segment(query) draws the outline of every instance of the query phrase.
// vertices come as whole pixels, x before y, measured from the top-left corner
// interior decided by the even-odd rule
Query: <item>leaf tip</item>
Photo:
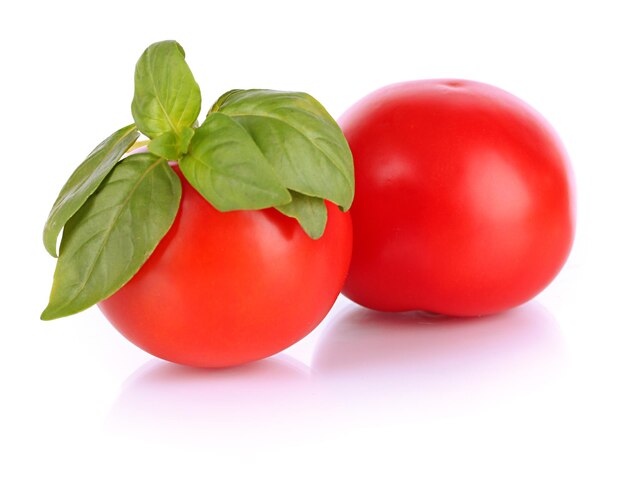
[[[318,240],[319,239],[323,236],[324,230],[326,228],[319,230],[313,230],[305,231],[310,238],[314,240]]]
[[[59,314],[54,312],[54,310],[51,310],[50,305],[43,310],[43,311],[40,316],[40,320],[45,321],[50,321],[62,317]]]

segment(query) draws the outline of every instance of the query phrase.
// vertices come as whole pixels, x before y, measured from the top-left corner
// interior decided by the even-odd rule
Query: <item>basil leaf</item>
[[[290,190],[292,201],[285,205],[275,206],[283,214],[296,219],[307,234],[313,239],[318,239],[323,235],[327,221],[327,209],[323,199],[307,196]]]
[[[186,127],[182,130],[180,138],[178,143],[179,155],[185,154],[187,153],[192,139],[195,133],[195,129]]]
[[[325,198],[339,205],[345,210],[349,209],[354,195],[354,173],[351,152],[340,128],[319,102],[309,95],[304,93],[267,90],[232,90],[223,95],[213,106],[212,111],[218,111],[231,117],[244,127],[277,173],[284,186],[291,190],[310,196]]]
[[[178,147],[178,141],[176,135],[172,132],[166,132],[148,142],[148,149],[152,154],[170,160],[174,161],[178,159],[179,152]]]
[[[164,133],[171,132],[179,137],[184,127],[192,127],[199,114],[201,105],[201,97],[200,90],[186,61],[184,51],[176,41],[163,41],[152,45],[146,49],[136,65],[135,76],[135,87],[134,96],[131,107],[133,116],[140,131],[150,138],[155,138]]]
[[[191,128],[185,127],[181,132],[181,136],[177,136],[172,132],[166,132],[152,140],[148,144],[148,150],[155,155],[173,161],[177,161],[181,155],[187,152],[192,137],[193,137],[195,130]]]
[[[143,265],[171,226],[178,210],[181,194],[180,180],[169,166],[166,161],[148,153],[140,153],[128,157],[117,165],[97,190],[67,223],[62,241],[49,303],[40,318],[48,320],[76,313],[106,298],[121,288]]]
[[[57,257],[57,237],[67,222],[80,208],[96,189],[124,154],[135,142],[139,135],[134,123],[117,131],[99,144],[78,167],[72,174],[61,190],[49,214],[43,233],[43,241],[46,249],[53,257]]]
[[[191,141],[188,153],[181,158],[179,165],[184,175],[193,187],[220,211],[261,209],[289,202],[291,198],[286,188],[282,186],[276,174],[267,162],[262,153],[243,127],[227,116],[220,113],[211,113],[201,127],[197,129]]]

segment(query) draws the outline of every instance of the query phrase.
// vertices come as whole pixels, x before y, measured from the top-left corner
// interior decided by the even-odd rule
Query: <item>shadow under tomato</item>
[[[444,317],[419,313],[383,313],[351,305],[342,310],[327,327],[317,344],[312,361],[311,374],[323,396],[332,402],[335,397],[351,397],[349,409],[383,402],[412,409],[419,405],[423,411],[439,409],[444,411],[491,404],[528,393],[557,379],[565,363],[565,348],[558,324],[547,310],[535,301],[493,316],[469,318]]]
[[[123,383],[121,392],[108,414],[105,426],[108,431],[125,435],[129,433],[147,440],[172,440],[215,444],[240,443],[247,440],[256,441],[271,433],[288,436],[295,424],[294,417],[305,417],[311,400],[308,367],[281,353],[274,357],[242,366],[223,369],[203,369],[186,367],[152,359],[137,370]]]
[[[322,332],[313,354],[311,368],[283,354],[240,367],[212,370],[184,367],[152,359],[133,373],[125,382],[107,417],[106,426],[109,431],[146,440],[183,442],[192,446],[237,446],[248,443],[256,447],[291,445],[300,441],[335,439],[340,431],[385,426],[390,423],[416,424],[505,404],[510,400],[519,400],[559,379],[564,363],[564,345],[558,325],[548,311],[535,301],[501,314],[479,318],[450,318],[411,313],[399,314],[380,313],[349,304],[335,314]]]

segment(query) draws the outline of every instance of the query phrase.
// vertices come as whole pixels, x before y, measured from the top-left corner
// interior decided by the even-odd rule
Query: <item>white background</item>
[[[0,8],[0,127],[2,170],[0,247],[3,315],[0,333],[0,476],[456,476],[626,476],[626,433],[624,271],[626,265],[625,180],[626,99],[625,20],[618,1],[572,2],[339,2],[152,2],[4,2]],[[219,371],[188,370],[153,359],[121,338],[96,309],[45,324],[38,318],[47,301],[54,265],[41,244],[41,230],[52,202],[69,173],[103,137],[129,122],[134,62],[149,43],[164,39],[176,39],[183,45],[208,105],[227,89],[258,87],[307,91],[319,99],[336,117],[367,92],[394,81],[439,77],[469,78],[495,84],[521,97],[544,114],[560,134],[569,151],[577,177],[579,223],[575,248],[560,276],[536,300],[506,314],[483,319],[420,323],[373,315],[341,299],[320,328],[284,353],[249,366]]]

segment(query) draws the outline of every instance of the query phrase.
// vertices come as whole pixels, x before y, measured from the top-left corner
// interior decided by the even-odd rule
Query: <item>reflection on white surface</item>
[[[477,406],[489,406],[511,397],[528,392],[557,378],[564,362],[564,346],[558,325],[549,312],[535,301],[521,307],[496,315],[479,318],[449,318],[417,313],[392,314],[373,311],[354,306],[347,306],[326,330],[318,344],[312,364],[313,376],[331,396],[338,397],[349,395],[359,398],[351,402],[350,407],[369,406],[376,402],[390,404],[400,411],[403,405],[412,410],[419,406],[424,414],[440,410],[445,415]]]
[[[121,393],[109,414],[106,425],[110,431],[135,432],[142,438],[159,440],[163,438],[196,441],[214,441],[222,443],[226,441],[258,440],[270,429],[277,434],[289,434],[291,416],[299,416],[307,411],[301,409],[307,402],[306,395],[309,389],[309,376],[307,367],[288,356],[282,354],[264,360],[243,366],[217,370],[190,368],[152,359],[133,373],[123,384]],[[258,430],[258,435],[249,432]]]
[[[564,349],[558,325],[540,304],[532,303],[496,316],[466,319],[436,317],[414,314],[388,314],[371,311],[350,304],[333,316],[315,348],[310,368],[284,354],[245,366],[222,370],[191,369],[153,360],[141,367],[127,379],[108,416],[107,427],[111,432],[134,433],[149,439],[182,439],[218,443],[276,440],[291,443],[304,433],[320,439],[342,427],[349,428],[406,419],[424,421],[495,406],[538,389],[557,377],[562,368]]]

